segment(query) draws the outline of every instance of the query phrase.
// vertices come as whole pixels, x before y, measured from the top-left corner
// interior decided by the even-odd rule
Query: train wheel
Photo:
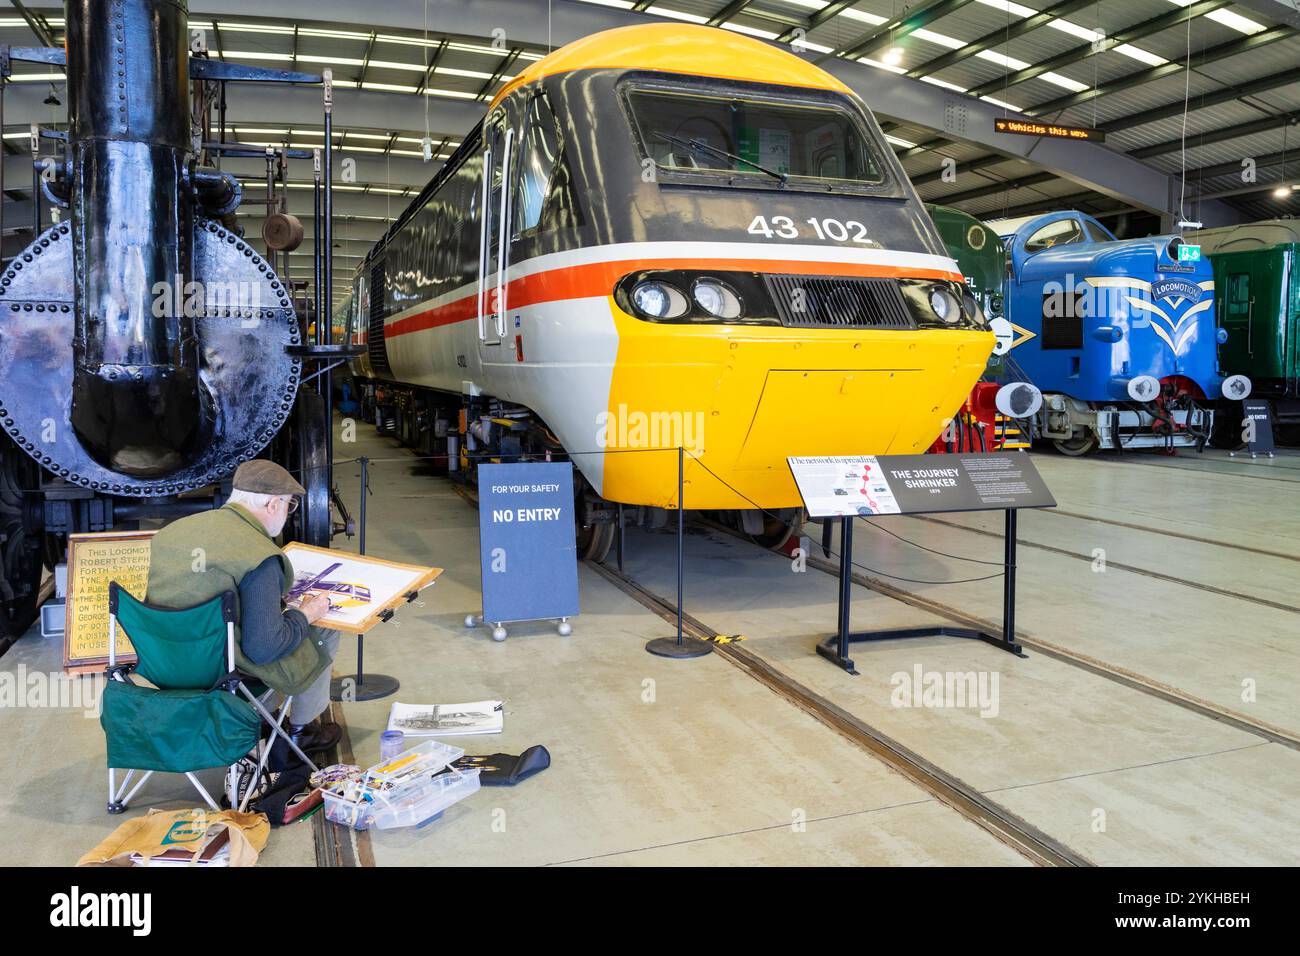
[[[322,396],[305,388],[299,394],[293,415],[292,434],[289,438],[286,460],[282,462],[306,489],[299,508],[291,518],[291,526],[286,538],[319,547],[328,547],[332,536],[330,505],[330,475],[327,444],[325,440],[325,407]]]
[[[0,442],[0,638],[16,638],[25,633],[36,617],[46,548],[46,538],[40,527],[40,496],[32,493],[39,483],[39,466],[7,439]]]
[[[1081,457],[1090,453],[1097,448],[1098,442],[1095,434],[1090,431],[1086,431],[1081,434],[1077,432],[1070,440],[1053,440],[1053,444],[1060,453],[1072,457]]]
[[[738,515],[741,528],[749,538],[762,547],[773,550],[779,550],[786,544],[790,537],[800,529],[806,520],[806,514],[802,508],[788,508],[770,512],[751,512],[749,517],[743,514]]]
[[[578,553],[582,559],[598,563],[603,561],[608,554],[615,540],[617,531],[615,525],[611,523],[597,523],[584,528],[578,528]]]

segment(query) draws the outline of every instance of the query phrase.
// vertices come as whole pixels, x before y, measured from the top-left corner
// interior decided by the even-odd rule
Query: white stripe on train
[[[553,270],[604,262],[630,262],[665,259],[744,259],[778,261],[823,262],[948,272],[960,277],[961,270],[952,258],[929,254],[814,244],[738,242],[684,242],[640,242],[607,244],[536,256],[507,268],[507,281]],[[477,293],[478,283],[474,281],[388,316],[385,325]],[[487,282],[488,289],[496,283],[494,273]]]

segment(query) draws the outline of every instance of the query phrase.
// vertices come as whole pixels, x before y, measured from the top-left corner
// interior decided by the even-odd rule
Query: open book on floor
[[[444,737],[501,733],[503,729],[502,701],[487,700],[460,704],[406,704],[394,701],[386,729],[400,731],[407,736]]]

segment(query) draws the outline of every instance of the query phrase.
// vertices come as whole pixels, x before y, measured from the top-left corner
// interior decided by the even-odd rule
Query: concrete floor
[[[554,765],[516,788],[484,789],[421,831],[374,832],[360,837],[360,857],[378,865],[499,864],[1024,864],[1023,858],[719,657],[672,662],[644,653],[645,640],[670,633],[669,626],[586,567],[579,568],[583,611],[567,639],[545,624],[515,626],[503,645],[461,623],[479,604],[477,512],[402,449],[363,426],[355,444],[337,444],[337,457],[371,456],[368,551],[448,568],[437,585],[366,639],[366,667],[402,680],[396,699],[424,703],[499,698],[507,703],[503,735],[460,739],[471,754],[547,745]],[[811,652],[835,622],[835,580],[815,569],[793,574],[789,560],[697,526],[688,535],[686,610],[723,634],[744,634],[748,650],[980,790],[1089,858],[1101,864],[1294,864],[1300,860],[1300,753],[1039,654],[1022,660],[975,641],[928,639],[853,647],[861,677],[848,676]],[[1254,466],[1228,460],[1119,464],[1041,455],[1035,459],[1066,512],[1022,515],[1020,538],[1065,552],[1022,547],[1019,612],[1022,629],[1278,725],[1300,730],[1293,613],[1288,559],[1160,535],[1153,528],[1300,557],[1294,508],[1286,508],[1296,457]],[[117,822],[103,813],[103,739],[97,721],[69,708],[0,709],[0,748],[9,771],[0,782],[0,863],[68,864],[104,836]],[[974,707],[894,707],[891,678],[919,666],[926,671],[998,675],[997,715],[982,717]],[[995,570],[925,553],[859,524],[857,560],[898,575],[934,580],[975,576]],[[940,550],[998,561],[1001,544],[978,529],[999,530],[992,516],[948,516],[957,527],[900,518],[889,529]],[[638,531],[627,536],[627,572],[660,594],[672,593],[673,535]],[[933,623],[937,617],[863,588],[854,588],[855,628]],[[362,765],[375,761],[391,698],[344,707],[353,753]],[[892,583],[995,620],[999,611],[999,581],[941,587]],[[268,865],[311,865],[315,860],[311,825],[275,830],[262,859]],[[0,659],[0,671],[56,671],[61,647],[30,634]],[[137,807],[195,805],[183,778],[154,778]],[[336,480],[355,515],[359,469],[339,467]],[[1118,563],[1257,598],[1252,601],[1118,568]],[[344,636],[337,671],[353,671],[357,640]],[[1105,548],[1111,565],[1103,575],[1090,570],[1092,548]],[[1258,700],[1241,702],[1239,681],[1248,675],[1258,683]],[[1141,528],[1089,521],[1100,514]]]
[[[1061,507],[1020,513],[1017,627],[1021,633],[1136,673],[1240,715],[1300,735],[1300,604],[1294,585],[1300,574],[1300,510],[1294,506],[1295,485],[1280,468],[1300,464],[1300,456],[1274,460],[1279,478],[1256,480],[1239,461],[1153,458],[1131,464],[1039,454],[1034,460]],[[877,518],[855,530],[854,561],[906,578],[934,581],[979,577],[998,568],[949,559],[902,543],[888,531],[947,554],[1001,561],[1002,514],[972,513],[918,518]],[[884,578],[894,587],[1001,622],[1001,580],[951,585],[926,585]],[[1160,530],[1201,538],[1171,537]],[[1254,699],[1242,698],[1252,686]]]
[[[548,625],[518,626],[504,645],[463,627],[464,615],[479,608],[477,514],[441,479],[428,478],[406,452],[364,430],[355,446],[337,445],[338,456],[372,456],[368,551],[395,559],[435,563],[448,569],[435,587],[367,638],[366,670],[400,677],[398,700],[424,702],[503,698],[507,724],[502,735],[459,739],[471,754],[519,750],[540,742],[552,752],[552,768],[512,789],[484,789],[423,830],[374,832],[360,837],[360,857],[384,865],[698,864],[1023,865],[1022,857],[795,707],[774,695],[721,658],[680,662],[654,657],[642,650],[647,639],[668,633],[668,625],[588,569],[581,569],[583,613],[566,639]],[[97,720],[67,709],[0,710],[0,750],[12,772],[0,782],[0,863],[69,864],[119,822],[103,813],[103,739]],[[374,763],[391,699],[345,705],[351,745],[358,763]],[[274,830],[262,863],[310,866],[316,857],[309,823]],[[60,646],[30,634],[0,659],[0,670],[57,670]],[[135,813],[153,806],[194,806],[183,777],[154,777],[136,800]],[[337,479],[348,503],[358,500],[358,468],[344,465]],[[356,639],[345,635],[336,670],[354,670]],[[354,551],[357,540],[335,542]]]

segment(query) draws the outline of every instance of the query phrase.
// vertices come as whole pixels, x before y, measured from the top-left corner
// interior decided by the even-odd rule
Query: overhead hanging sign
[[[1079,127],[1021,119],[995,118],[994,124],[995,132],[1044,138],[1055,138],[1071,140],[1105,142],[1105,133],[1098,129]]]

